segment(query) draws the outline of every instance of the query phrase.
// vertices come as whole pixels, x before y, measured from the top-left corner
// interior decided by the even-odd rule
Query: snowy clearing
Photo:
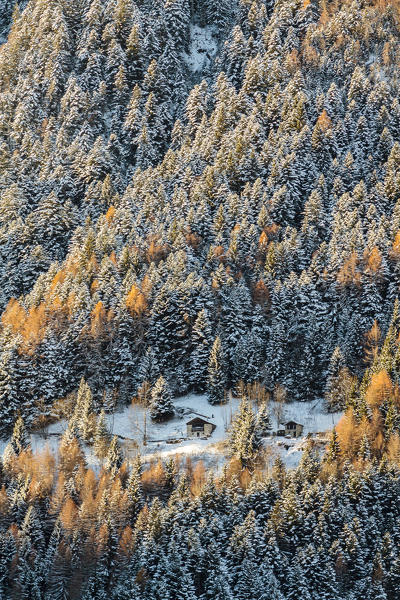
[[[300,402],[298,401],[279,405],[277,402],[269,402],[268,406],[269,408],[273,430],[278,429],[278,417],[280,416],[280,422],[283,423],[292,420],[296,421],[304,426],[303,434],[305,436],[310,433],[324,432],[333,428],[341,417],[342,412],[332,413],[326,413],[324,410],[324,403],[323,399],[319,399],[308,402]],[[279,407],[283,407],[279,416]]]
[[[177,454],[183,454],[204,459],[209,467],[217,466],[224,458],[215,446],[226,438],[226,434],[233,416],[239,405],[239,399],[232,398],[226,405],[213,406],[209,404],[205,395],[191,394],[174,400],[176,415],[166,423],[153,423],[147,416],[146,425],[147,445],[143,444],[145,413],[143,407],[136,405],[131,405],[123,411],[109,416],[109,426],[114,434],[127,438],[135,438],[138,444],[138,449],[133,449],[134,454],[139,450],[145,462],[158,458],[164,458]],[[209,438],[186,439],[186,423],[197,415],[216,425],[216,429]]]
[[[295,468],[300,462],[307,439],[307,434],[323,434],[330,431],[338,422],[343,414],[342,412],[328,413],[324,412],[324,403],[323,399],[319,399],[308,402],[294,402],[281,405],[275,402],[269,402],[269,408],[271,417],[272,431],[277,431],[279,423],[284,423],[290,420],[294,420],[304,426],[302,438],[294,439],[288,439],[284,437],[269,437],[265,439],[265,444],[270,456],[270,463],[279,455],[287,467],[291,468]],[[322,452],[325,446],[322,442],[320,449]]]
[[[174,400],[176,415],[166,423],[152,423],[143,407],[139,405],[131,405],[120,411],[107,416],[108,426],[113,435],[117,435],[128,460],[132,459],[137,453],[141,453],[144,463],[177,455],[186,456],[195,460],[202,459],[209,469],[219,470],[224,463],[225,458],[221,444],[226,437],[232,419],[239,406],[240,400],[232,397],[226,405],[213,406],[209,404],[205,395],[190,394]],[[270,464],[279,455],[288,467],[296,467],[300,461],[308,434],[328,432],[338,422],[342,413],[325,414],[322,400],[308,402],[296,402],[280,405],[274,402],[268,403],[273,433],[278,429],[278,421],[283,423],[293,419],[304,426],[303,437],[296,439],[288,439],[284,437],[266,436],[265,445]],[[36,433],[31,435],[32,451],[39,451],[48,446],[51,451],[56,453],[60,438],[68,423],[63,420],[48,426],[47,435]],[[186,438],[186,423],[196,416],[200,416],[216,425],[216,429],[209,438]],[[85,451],[88,464],[97,470],[100,466],[100,462],[94,455],[90,447],[86,447]],[[2,453],[7,442],[3,441],[0,445]],[[148,442],[144,443],[144,431]],[[325,444],[320,444],[322,450]]]
[[[213,34],[213,29],[210,25],[203,28],[197,25],[191,25],[190,30],[190,41],[189,52],[184,54],[184,60],[190,71],[194,73],[202,72],[205,68],[211,65],[212,61],[216,54],[217,50],[217,44]]]

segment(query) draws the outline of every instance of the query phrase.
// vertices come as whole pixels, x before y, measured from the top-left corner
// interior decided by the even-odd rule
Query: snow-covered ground
[[[192,24],[190,28],[190,41],[189,52],[184,54],[184,60],[190,70],[194,73],[200,73],[207,67],[210,65],[217,52],[217,43],[214,37],[213,29],[210,25],[203,28],[197,25]]]
[[[233,416],[239,405],[239,399],[232,398],[226,405],[213,406],[209,404],[205,395],[190,394],[174,400],[176,415],[166,423],[153,423],[147,416],[145,424],[145,411],[141,406],[135,405],[129,406],[122,412],[109,416],[109,426],[113,433],[124,438],[135,439],[138,444],[138,449],[132,448],[131,452],[140,451],[144,461],[149,461],[155,458],[164,458],[172,455],[181,454],[203,459],[209,467],[216,466],[224,459],[217,446],[218,442],[224,441]],[[206,439],[186,439],[186,423],[196,416],[200,416],[216,425],[213,435]],[[145,445],[143,440],[145,427],[147,441]],[[129,439],[125,444],[129,454]]]
[[[308,402],[296,402],[286,403],[282,405],[275,402],[270,402],[268,406],[270,413],[273,429],[278,429],[278,417],[280,417],[280,422],[282,423],[293,420],[305,426],[303,432],[305,436],[309,433],[313,433],[324,432],[331,429],[335,426],[342,414],[341,412],[335,413],[326,413],[324,410],[324,403],[323,398]]]
[[[329,432],[338,422],[343,414],[342,412],[330,413],[325,412],[323,399],[306,402],[294,402],[282,405],[279,405],[275,402],[270,402],[269,407],[271,418],[272,431],[276,431],[279,427],[279,422],[284,423],[292,420],[304,426],[302,437],[297,439],[287,439],[284,437],[270,437],[266,438],[265,443],[271,462],[278,456],[282,458],[287,467],[294,468],[299,464],[306,442],[308,434],[313,434]],[[321,444],[321,450],[323,450],[325,444]],[[320,435],[322,440],[324,435]]]
[[[195,460],[202,459],[208,468],[219,469],[225,460],[221,443],[226,437],[227,431],[240,402],[238,398],[233,398],[225,405],[211,406],[204,395],[190,394],[174,400],[176,415],[166,423],[152,423],[142,406],[132,405],[107,417],[109,428],[112,434],[118,435],[126,457],[131,460],[139,451],[145,463],[158,458],[164,459],[169,456],[184,455]],[[296,402],[280,405],[274,402],[269,403],[272,431],[276,431],[281,423],[294,420],[304,426],[303,437],[296,440],[287,439],[282,437],[269,436],[264,439],[270,463],[279,455],[288,467],[294,467],[300,462],[307,434],[329,431],[339,420],[341,413],[325,414],[322,400],[309,402]],[[60,421],[49,426],[46,436],[36,433],[31,435],[31,443],[33,451],[40,451],[47,445],[55,454],[61,436],[67,425],[66,421]],[[209,438],[186,439],[186,423],[198,415],[215,424],[216,428]],[[95,468],[100,465],[89,446],[86,451],[88,463]],[[6,442],[0,442],[0,452],[4,450]]]

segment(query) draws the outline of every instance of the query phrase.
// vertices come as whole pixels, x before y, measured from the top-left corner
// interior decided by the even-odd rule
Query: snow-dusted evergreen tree
[[[139,365],[138,372],[138,379],[141,385],[145,382],[152,384],[155,382],[160,375],[160,371],[157,359],[153,349],[152,348],[148,348],[143,356]]]
[[[91,443],[95,432],[96,425],[96,421],[94,413],[93,400],[93,396],[90,388],[86,381],[82,378],[78,389],[74,411],[69,422],[69,428],[81,436],[84,441]]]
[[[259,415],[256,415],[248,399],[243,396],[238,411],[234,417],[231,426],[229,436],[229,450],[230,454],[238,459],[242,465],[247,466],[256,455],[261,446],[261,436],[264,432],[269,422],[264,411],[260,411]]]
[[[208,401],[212,404],[218,404],[226,402],[226,385],[225,364],[221,341],[219,337],[217,336],[214,341],[209,357],[208,366],[208,374],[207,391]]]
[[[325,400],[329,411],[343,410],[345,407],[351,395],[352,381],[351,375],[345,365],[343,356],[339,347],[336,347],[331,357],[328,372],[325,394]]]
[[[18,416],[14,426],[12,435],[11,440],[11,444],[14,451],[17,456],[23,451],[27,449],[30,445],[30,444],[24,422],[21,416]]]
[[[157,380],[151,392],[150,409],[150,415],[153,421],[160,422],[167,420],[174,414],[174,407],[172,401],[171,393],[167,382],[162,375]]]
[[[21,406],[21,399],[18,392],[18,383],[20,376],[18,365],[17,351],[15,345],[10,342],[5,345],[2,350],[0,356],[0,402],[1,424],[1,429],[3,433],[11,429],[18,411]]]
[[[123,459],[120,447],[118,441],[117,436],[113,436],[108,449],[106,456],[105,463],[105,467],[110,473],[115,474],[117,470],[122,466]]]
[[[104,458],[107,454],[110,444],[111,439],[111,435],[106,422],[105,412],[102,410],[98,418],[93,438],[93,448],[96,456],[100,458]]]
[[[198,391],[205,391],[208,379],[208,364],[212,342],[212,333],[207,310],[204,309],[199,312],[193,327],[191,340],[193,349],[191,355],[190,376],[192,386]]]

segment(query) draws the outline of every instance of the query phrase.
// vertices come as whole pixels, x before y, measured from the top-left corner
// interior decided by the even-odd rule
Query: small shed
[[[294,421],[290,421],[286,423],[285,424],[285,435],[293,438],[297,438],[301,436],[303,432],[304,426]]]
[[[216,425],[200,417],[196,417],[188,422],[187,423],[187,437],[209,437],[215,429]]]

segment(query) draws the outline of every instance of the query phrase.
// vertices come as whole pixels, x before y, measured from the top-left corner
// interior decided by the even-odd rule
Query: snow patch
[[[192,24],[190,28],[190,43],[188,53],[183,53],[184,61],[192,73],[200,73],[210,66],[217,52],[217,42],[214,36],[214,29],[210,26],[202,27]]]

